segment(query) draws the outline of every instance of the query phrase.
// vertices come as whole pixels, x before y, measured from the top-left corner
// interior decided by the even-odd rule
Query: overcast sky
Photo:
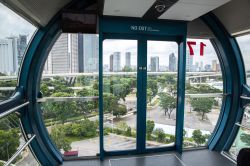
[[[121,60],[122,66],[125,65],[125,52],[131,52],[132,56],[131,57],[132,65],[136,65],[137,61],[137,41],[135,40],[118,40],[108,39],[104,41],[103,46],[103,52],[104,56],[103,60],[105,64],[109,65],[109,58],[112,53],[117,52],[121,52]],[[150,62],[150,57],[154,56],[158,56],[159,58],[159,65],[162,66],[168,66],[169,64],[169,55],[173,52],[177,58],[178,52],[178,46],[175,42],[159,41],[148,41],[148,48],[147,46],[148,54],[147,58],[148,64],[149,66]],[[219,62],[217,56],[209,40],[188,39],[188,41],[196,41],[196,45],[194,46],[193,47],[194,51],[193,60],[194,65],[197,61],[198,63],[203,62],[204,67],[207,64],[211,64],[213,60],[217,60],[219,64]],[[206,44],[206,45],[204,49],[204,55],[200,57],[200,43],[202,42]],[[189,53],[189,50],[187,46],[188,51]],[[189,54],[186,55],[189,56]]]
[[[0,39],[13,35],[17,35],[22,34],[29,35],[29,39],[31,38],[37,28],[16,14],[0,3]],[[125,52],[131,52],[132,54],[131,61],[132,59],[132,65],[135,65],[137,62],[137,41],[133,40],[105,40],[104,43],[104,64],[109,64],[109,56],[114,52],[118,51],[122,53],[122,66],[125,62]],[[173,52],[177,56],[177,44],[170,42],[154,42],[148,41],[148,60],[152,56],[159,56],[160,61],[160,65],[168,65],[168,55]],[[197,62],[203,61],[203,65],[207,64],[211,64],[212,60],[218,59],[213,48],[211,44],[208,40],[199,40],[195,39],[197,43],[194,47],[194,63]],[[238,43],[239,42],[245,63],[246,69],[250,71],[250,35],[245,35],[237,38]],[[199,43],[203,41],[206,45],[204,51],[204,56],[199,56]],[[194,41],[194,39],[189,39],[189,41]]]
[[[0,3],[0,39],[13,35],[17,36],[20,34],[29,35],[28,38],[30,39],[37,28],[28,22]]]

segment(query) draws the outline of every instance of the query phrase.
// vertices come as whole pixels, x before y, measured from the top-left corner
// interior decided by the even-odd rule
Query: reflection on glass
[[[103,98],[104,124],[104,149],[107,151],[134,149],[136,148],[136,114],[137,110],[136,107],[137,99],[136,95],[137,87],[136,89],[137,73],[137,40],[113,40],[109,39],[103,41]]]
[[[43,94],[41,106],[43,118],[49,134],[56,147],[60,150],[64,157],[95,156],[99,153],[99,121],[98,98],[99,94],[98,87],[98,68],[99,62],[98,47],[99,39],[97,35],[83,34],[61,34],[61,35],[54,45],[50,52],[47,60],[45,63],[40,89]]]
[[[197,49],[200,47],[194,48],[194,55],[190,55],[190,51],[191,50],[187,49],[186,60],[186,78],[185,97],[184,130],[183,136],[184,141],[183,145],[185,148],[194,147],[205,146],[216,125],[219,116],[223,98],[222,99],[223,85],[222,76],[219,61],[215,51],[209,40],[188,39],[189,41],[193,41],[197,43],[201,43],[205,44],[204,55],[200,57],[200,50]]]
[[[177,43],[173,42],[165,41],[147,41],[147,53],[148,51],[147,60],[147,107],[146,142],[146,147],[149,148],[154,147],[169,146],[173,146],[175,142],[176,119],[177,85],[178,58],[178,47]]]

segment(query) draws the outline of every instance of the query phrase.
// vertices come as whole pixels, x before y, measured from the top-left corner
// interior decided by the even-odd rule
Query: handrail
[[[29,102],[26,102],[22,104],[13,108],[9,109],[9,110],[4,112],[0,114],[0,119],[16,111],[25,106],[29,104]]]
[[[222,150],[221,155],[228,159],[235,164],[237,164],[236,158],[235,155],[232,154],[224,151],[223,152]]]
[[[250,130],[250,128],[245,125],[243,125],[237,122],[237,123],[234,124],[245,129]]]
[[[204,93],[190,94],[186,93],[185,96],[188,96],[192,98],[201,98],[205,97],[203,98],[208,97],[219,97],[226,96],[224,94],[220,93]]]
[[[17,156],[22,152],[24,148],[26,148],[35,137],[35,135],[33,135],[19,150],[3,165],[6,166],[10,165]]]
[[[100,96],[87,96],[85,97],[45,97],[37,99],[38,104],[39,103],[42,103],[47,101],[54,102],[70,101],[94,101],[100,98],[98,97]]]
[[[246,96],[240,96],[241,100],[242,99],[250,100],[250,97]]]

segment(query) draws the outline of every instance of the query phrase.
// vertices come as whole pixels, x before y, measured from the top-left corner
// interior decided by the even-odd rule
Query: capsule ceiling
[[[157,7],[164,7],[159,5],[161,5],[169,6],[169,8],[161,14],[158,18],[163,19],[178,20],[191,21],[224,4],[230,1],[231,0],[175,0],[177,1],[171,0],[161,0],[163,1],[158,0],[159,4],[155,4],[156,0],[125,0],[127,1],[121,0],[105,0],[104,6],[103,15],[120,16],[141,17],[143,17],[146,12],[152,7],[155,10],[157,10]],[[152,14],[154,14],[153,11]]]
[[[99,14],[117,16],[141,17],[150,16],[152,12],[156,15],[156,19],[160,19],[183,20],[190,21],[191,25],[194,21],[195,26],[191,26],[197,30],[197,31],[203,27],[197,20],[197,18],[205,14],[211,10],[220,20],[231,34],[239,34],[243,32],[248,32],[250,28],[250,1],[248,0],[180,0],[98,0],[98,2],[102,6],[99,6]],[[12,9],[24,17],[31,22],[38,26],[44,26],[54,17],[57,12],[71,2],[72,0],[13,0],[0,0],[4,4]],[[157,14],[154,10],[156,4],[163,3],[167,6],[165,10]]]

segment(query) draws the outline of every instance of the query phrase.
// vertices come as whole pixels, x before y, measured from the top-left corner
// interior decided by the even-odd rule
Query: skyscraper
[[[158,72],[159,70],[159,57],[157,56],[152,56],[150,59],[150,64],[151,70],[150,71],[154,72]]]
[[[110,71],[112,72],[116,72],[121,71],[121,58],[120,54],[122,53],[119,52],[114,52],[114,53],[110,55]]]
[[[69,73],[70,71],[70,57],[68,41],[69,39],[69,35],[67,34],[61,34],[57,41],[55,43],[50,52],[49,56],[51,56],[51,66],[48,66],[48,73],[54,74],[61,73]]]
[[[212,60],[212,71],[217,71],[217,60]]]
[[[46,74],[67,73],[90,72],[98,72],[99,63],[98,44],[98,37],[97,35],[83,34],[62,34],[58,39],[52,48],[50,52],[47,60],[44,67],[44,73]]]
[[[186,56],[186,71],[190,72],[193,71],[193,55],[192,57],[189,53],[189,51],[187,51]]]
[[[16,74],[16,73],[18,69],[18,60],[17,43],[17,37],[9,37],[5,39],[0,39],[0,60],[1,64],[0,65],[0,71],[1,73],[10,74]]]
[[[79,71],[80,73],[84,72],[84,66],[83,51],[83,34],[78,34],[78,65]]]
[[[171,53],[169,56],[169,71],[173,72],[177,71],[177,67],[175,66],[177,66],[176,62],[177,63],[176,57],[175,57],[174,53]]]
[[[71,43],[70,52],[70,73],[77,73],[79,72],[78,61],[78,52],[79,54],[78,49],[78,34],[70,34],[70,45]]]
[[[125,66],[130,68],[131,66],[131,52],[126,52],[125,55]]]
[[[27,47],[27,35],[19,35],[17,48],[18,52],[18,65],[20,66],[22,59],[24,55],[25,51]]]
[[[84,34],[83,37],[83,66],[84,72],[98,72],[99,68],[99,42],[98,37],[97,35],[89,34]]]
[[[200,71],[203,71],[203,61],[200,61]]]

